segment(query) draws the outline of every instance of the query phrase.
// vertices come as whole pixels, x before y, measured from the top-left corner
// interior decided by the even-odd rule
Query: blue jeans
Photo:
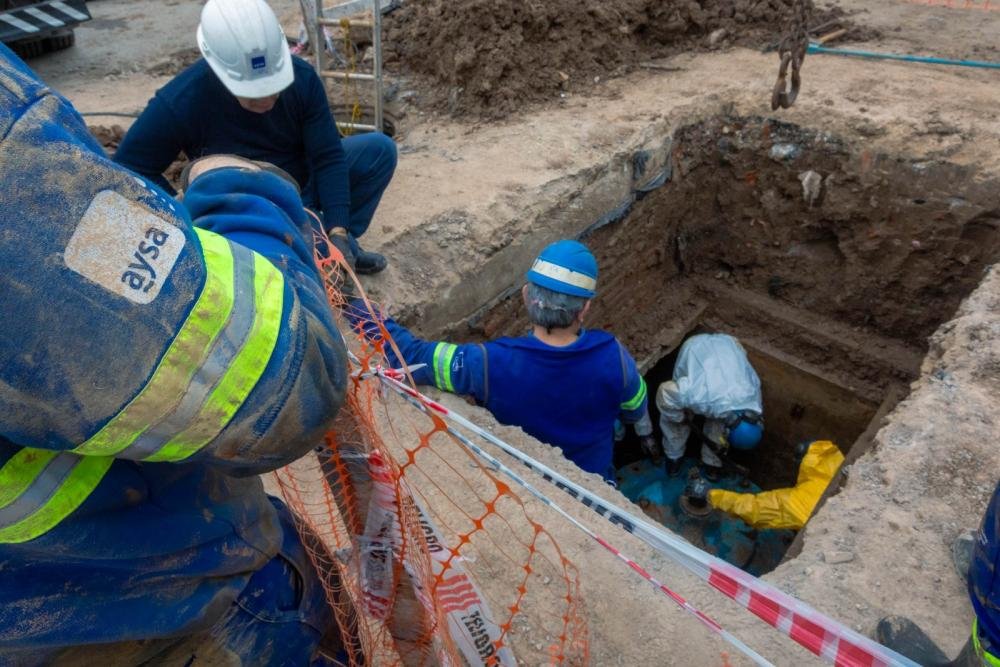
[[[357,239],[367,231],[384,191],[392,179],[397,162],[397,151],[395,142],[384,134],[374,132],[341,138],[349,171],[350,197],[350,208],[348,230],[352,249],[358,251]],[[304,196],[306,206],[320,214],[320,205],[315,190],[315,184],[312,184],[312,191],[308,196]]]
[[[324,634],[333,628],[334,620],[321,582],[310,561],[293,523],[291,512],[278,499],[270,498],[278,513],[284,536],[280,553],[250,576],[248,583],[235,601],[210,630],[193,636],[75,647],[44,655],[36,651],[0,654],[0,664],[26,665],[61,664],[100,664],[110,667],[150,664],[192,667],[219,665],[227,667],[254,666],[281,667],[318,666],[326,663],[314,655]]]
[[[239,656],[242,665],[306,665],[310,663],[322,637],[331,628],[334,621],[322,583],[312,564],[296,530],[290,510],[276,498],[270,498],[278,513],[284,536],[280,553],[251,576],[246,586],[230,609],[210,632],[214,642],[224,646],[229,654]]]

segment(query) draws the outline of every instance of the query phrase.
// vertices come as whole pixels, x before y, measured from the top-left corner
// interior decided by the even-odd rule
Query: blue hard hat
[[[598,272],[597,261],[585,244],[574,240],[561,240],[551,244],[542,251],[527,274],[527,281],[555,292],[582,297],[591,298],[595,295]]]
[[[758,445],[762,437],[763,431],[763,426],[758,422],[745,419],[741,419],[735,426],[730,429],[728,437],[728,442],[734,449],[745,450],[752,450]]]

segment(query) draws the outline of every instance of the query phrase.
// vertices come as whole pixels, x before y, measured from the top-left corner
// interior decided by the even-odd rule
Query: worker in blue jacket
[[[597,286],[598,266],[595,258],[583,243],[564,239],[545,248],[528,272],[522,295],[533,328],[530,336],[503,338],[482,344],[459,344],[422,341],[390,318],[383,323],[404,357],[398,361],[388,345],[385,350],[390,364],[427,365],[413,372],[415,382],[471,397],[488,409],[501,423],[515,425],[541,441],[561,448],[566,457],[584,470],[613,480],[612,459],[616,417],[633,425],[646,447],[652,447],[652,425],[648,414],[646,385],[631,355],[615,337],[607,332],[582,328]],[[356,301],[348,308],[348,317],[372,339],[379,340],[379,330],[362,304]]]
[[[263,0],[210,0],[203,9],[196,39],[203,56],[157,92],[124,138],[113,159],[155,183],[169,193],[175,193],[162,174],[182,151],[191,159],[214,154],[233,154],[274,164],[293,176],[301,187],[306,206],[322,213],[324,230],[359,274],[377,273],[385,268],[386,260],[381,254],[362,250],[357,241],[368,228],[378,204],[394,173],[397,155],[394,142],[380,132],[354,136],[342,140],[331,113],[324,85],[314,69],[305,61],[291,55],[278,19]]]
[[[283,505],[265,496],[258,474],[291,462],[320,442],[342,402],[346,383],[346,358],[305,233],[309,226],[294,185],[249,163],[226,158],[195,165],[183,206],[157,187],[109,161],[69,102],[47,87],[4,46],[0,47],[0,307],[9,320],[0,330],[0,664],[193,664],[308,664],[331,621],[323,590]]]
[[[959,541],[954,551],[957,570],[967,579],[970,598],[975,617],[970,638],[956,659],[951,661],[916,624],[904,617],[893,616],[880,620],[875,636],[880,642],[926,667],[1000,667],[1000,579],[996,576],[1000,565],[1000,483],[998,483],[987,509],[975,540],[970,542]]]

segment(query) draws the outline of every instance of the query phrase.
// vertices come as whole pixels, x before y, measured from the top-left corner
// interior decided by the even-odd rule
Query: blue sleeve
[[[211,170],[192,182],[184,198],[183,205],[188,211],[195,226],[217,233],[263,255],[282,268],[290,268],[305,276],[311,289],[322,290],[322,281],[313,261],[312,249],[305,239],[312,238],[312,230],[298,194],[293,186],[274,174],[260,171],[254,172],[233,168]]]
[[[323,84],[311,66],[297,68],[296,75],[305,77],[303,139],[312,177],[316,184],[319,202],[324,218],[324,228],[328,231],[335,227],[348,228],[350,207],[350,189],[349,170],[339,131],[334,120]]]
[[[185,144],[184,123],[180,122],[164,102],[157,95],[152,98],[144,111],[131,127],[113,156],[114,161],[151,181],[173,196],[176,192],[163,175],[166,170],[182,151]]]
[[[619,342],[620,351],[625,382],[620,407],[623,421],[630,423],[636,423],[648,414],[648,395],[646,383],[638,371],[635,361]]]
[[[342,402],[346,385],[347,363],[343,340],[335,324],[322,279],[313,259],[312,248],[305,240],[312,237],[312,228],[295,187],[268,172],[251,172],[233,168],[210,171],[191,182],[183,201],[195,226],[219,234],[267,258],[284,275],[288,299],[282,317],[287,323],[262,379],[220,441],[241,443],[234,464],[252,472],[273,469],[292,461],[320,441]]]
[[[389,364],[394,368],[424,364],[421,368],[411,371],[416,384],[434,386],[441,390],[461,395],[472,396],[480,405],[485,402],[486,390],[486,361],[483,347],[475,344],[454,344],[446,342],[429,342],[416,337],[405,327],[389,318],[381,321],[402,356],[402,360],[397,357],[391,345],[384,345],[384,353]],[[345,314],[356,330],[362,331],[369,340],[376,343],[382,341],[382,334],[374,319],[360,301],[355,300],[345,310]]]
[[[79,456],[165,462],[200,461],[242,475],[273,469],[297,458],[321,441],[343,400],[348,371],[345,350],[302,231],[308,223],[294,188],[270,174],[221,169],[193,182],[186,210],[166,193],[108,160],[70,104],[45,86],[17,59],[0,45],[0,213],[6,242],[0,245],[0,310],[18,314],[18,326],[0,328],[0,437],[22,448],[67,450]]]

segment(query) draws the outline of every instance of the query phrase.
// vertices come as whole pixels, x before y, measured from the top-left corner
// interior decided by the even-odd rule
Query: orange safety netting
[[[396,393],[383,390],[377,378],[362,378],[357,373],[382,362],[382,343],[373,345],[341,322],[350,349],[361,362],[349,384],[347,400],[322,448],[273,474],[286,501],[298,517],[300,532],[321,577],[340,630],[344,649],[350,665],[503,665],[551,663],[581,664],[587,662],[588,644],[577,568],[511,487],[452,436],[440,416],[421,412]],[[345,302],[341,286],[343,260],[331,246],[332,259],[317,259],[336,313]]]

